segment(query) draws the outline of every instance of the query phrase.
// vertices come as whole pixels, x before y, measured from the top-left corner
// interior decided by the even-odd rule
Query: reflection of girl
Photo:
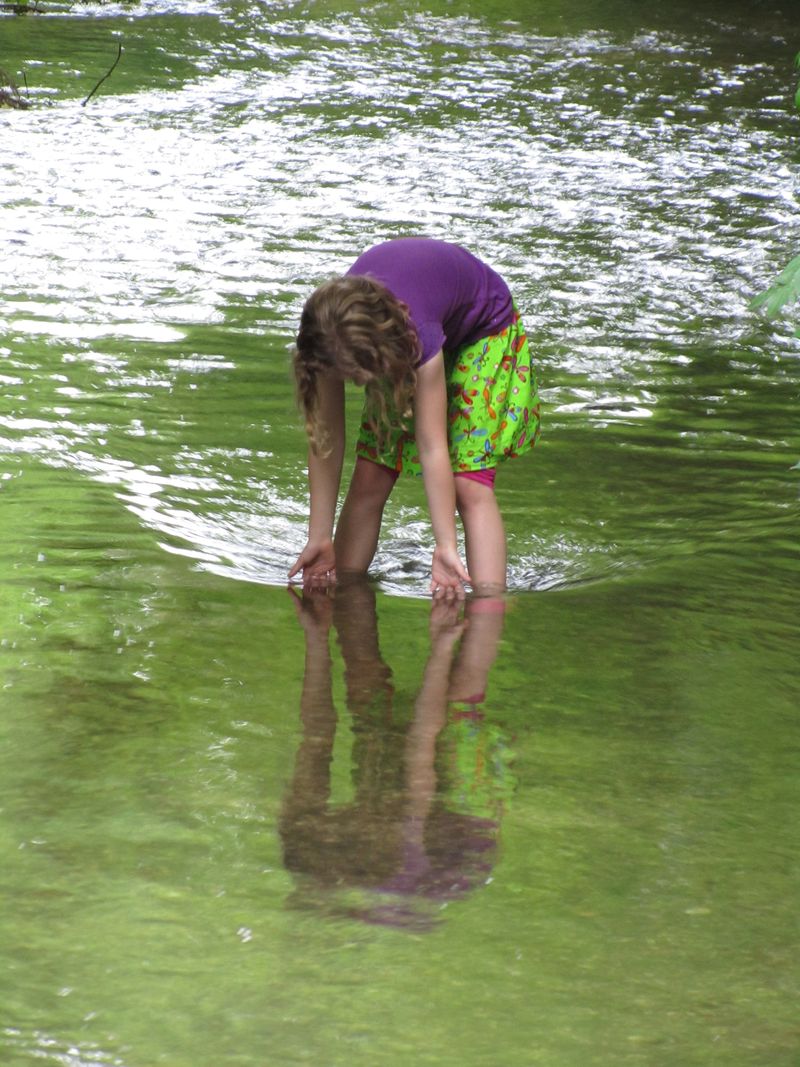
[[[496,464],[530,449],[538,431],[538,402],[526,338],[507,286],[500,276],[463,248],[437,240],[409,238],[386,242],[364,253],[345,276],[321,285],[305,304],[295,349],[294,370],[309,437],[310,520],[307,543],[290,572],[313,581],[346,571],[366,573],[376,550],[383,510],[399,471],[423,474],[435,544],[432,561],[432,591],[460,591],[462,581],[483,588],[504,589],[506,578],[505,532],[493,489]],[[333,540],[333,527],[344,453],[344,381],[366,387],[366,398],[354,472]],[[457,553],[455,508],[464,520],[468,573]]]
[[[458,709],[459,685],[483,687],[496,650],[503,619],[501,601],[474,601],[467,604],[467,622],[458,622],[456,605],[434,604],[431,620],[431,651],[410,723],[403,721],[395,704],[391,673],[379,654],[374,590],[364,581],[340,583],[334,597],[320,591],[294,600],[306,638],[306,664],[301,710],[303,734],[283,808],[280,827],[286,867],[295,874],[304,901],[324,891],[328,908],[333,904],[332,890],[339,910],[370,921],[426,927],[432,922],[432,909],[485,881],[493,864],[500,811],[498,804],[464,803],[464,792],[479,782],[485,793],[487,770],[479,757],[472,771],[464,768],[476,751],[453,736],[442,746],[449,709]],[[354,797],[349,804],[330,804],[330,775],[337,720],[333,704],[329,628],[334,623],[342,651],[353,737]],[[472,615],[475,605],[490,603],[500,607]]]
[[[487,677],[496,654],[504,623],[505,602],[498,598],[481,598],[469,601],[466,610],[467,627],[450,675],[446,724],[440,738],[442,775],[448,784],[448,805],[465,815],[498,820],[510,797],[514,785],[509,765],[511,756],[501,730],[485,718],[483,707]]]

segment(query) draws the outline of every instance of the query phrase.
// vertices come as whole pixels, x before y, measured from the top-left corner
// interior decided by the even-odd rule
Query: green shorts
[[[540,405],[527,339],[516,308],[513,322],[499,333],[465,345],[445,355],[448,396],[448,435],[452,468],[455,473],[493,469],[502,460],[519,456],[533,446],[539,433]],[[371,405],[366,401],[356,450],[357,455],[395,470],[418,475],[422,473],[412,423],[391,428],[382,449],[378,447]]]

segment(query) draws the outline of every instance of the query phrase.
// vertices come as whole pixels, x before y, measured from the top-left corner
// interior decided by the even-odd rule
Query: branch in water
[[[120,60],[122,55],[122,45],[120,41],[118,48],[118,54],[114,62],[108,71],[97,83],[92,90],[83,101],[81,106],[85,107],[88,102],[92,98],[103,83],[113,72]]]
[[[12,78],[0,67],[0,107],[6,107],[22,109],[28,107],[30,103],[28,99],[21,96],[18,87]],[[26,92],[27,90],[27,80],[26,82]]]

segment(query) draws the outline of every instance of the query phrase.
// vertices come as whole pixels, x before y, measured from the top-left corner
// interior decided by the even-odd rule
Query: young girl
[[[506,536],[493,488],[497,463],[530,449],[539,431],[539,405],[526,338],[508,287],[499,275],[460,246],[427,238],[403,238],[379,244],[359,257],[345,276],[324,283],[311,296],[303,309],[293,360],[299,402],[304,411],[309,442],[310,517],[307,543],[289,573],[312,583],[332,579],[338,572],[366,573],[376,551],[384,506],[400,471],[422,474],[434,537],[431,591],[439,595],[462,595],[464,582],[477,591],[494,592],[506,588]],[[344,382],[364,386],[366,394],[354,473],[333,535],[345,444]],[[456,509],[464,525],[467,568],[458,555],[455,520]]]

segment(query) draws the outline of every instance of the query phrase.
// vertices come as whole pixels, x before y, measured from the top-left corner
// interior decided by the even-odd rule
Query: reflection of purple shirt
[[[448,351],[498,332],[511,323],[513,316],[512,297],[506,284],[498,274],[466,250],[454,244],[426,238],[400,238],[377,245],[363,253],[348,271],[348,275],[368,275],[380,282],[407,305],[422,348],[420,363],[426,362],[441,349]]]

